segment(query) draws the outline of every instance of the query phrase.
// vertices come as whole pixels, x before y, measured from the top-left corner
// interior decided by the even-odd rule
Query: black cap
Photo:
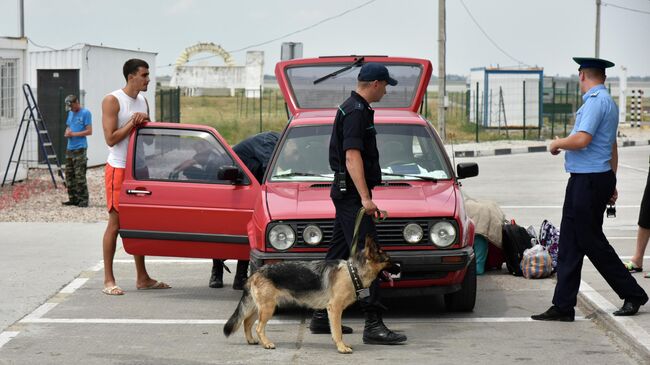
[[[358,76],[358,81],[386,81],[389,85],[393,86],[397,85],[398,81],[390,77],[388,69],[382,64],[378,63],[370,62],[371,63],[366,63],[362,66]]]
[[[603,70],[607,68],[615,66],[614,63],[604,59],[588,57],[573,57],[573,60],[580,65],[579,70],[585,68],[594,68]]]

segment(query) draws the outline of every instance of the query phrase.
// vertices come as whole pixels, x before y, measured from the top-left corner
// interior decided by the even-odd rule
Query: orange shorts
[[[119,212],[119,198],[120,192],[124,178],[125,168],[115,168],[111,166],[107,163],[105,166],[105,188],[106,194],[107,208],[109,212],[114,209],[117,212]]]

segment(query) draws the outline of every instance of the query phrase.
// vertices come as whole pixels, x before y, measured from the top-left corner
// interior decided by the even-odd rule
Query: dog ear
[[[366,234],[365,245],[366,256],[368,257],[372,257],[377,255],[378,250],[377,245],[373,237],[369,234],[367,236]]]

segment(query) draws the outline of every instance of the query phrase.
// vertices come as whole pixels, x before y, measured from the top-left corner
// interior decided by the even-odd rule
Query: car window
[[[386,181],[391,180],[414,180],[412,176],[395,176],[390,174],[412,175],[438,179],[450,179],[451,175],[444,159],[444,153],[427,127],[423,125],[409,124],[375,124],[381,170],[384,174],[382,179]],[[333,125],[320,125],[318,126],[298,126],[288,129],[274,160],[271,170],[270,181],[333,181],[333,173],[329,166],[329,141]]]
[[[287,132],[282,144],[279,149],[271,170],[270,181],[329,181],[333,180],[333,174],[329,166],[329,141],[332,129],[332,125],[322,125],[318,126],[302,126],[290,128]]]
[[[443,152],[427,128],[422,125],[398,124],[376,124],[377,140],[381,170],[386,174],[395,174],[410,175],[443,179],[449,179],[451,176],[444,161]],[[394,180],[413,179],[409,177],[383,175],[382,180]]]
[[[202,131],[167,129],[159,128],[142,128],[138,130],[135,151],[134,175],[137,180],[165,180],[208,183],[230,183],[229,181],[219,180],[218,175],[219,168],[223,166],[231,166],[235,165],[234,161],[217,139],[209,133]]]
[[[344,100],[349,97],[351,91],[356,90],[359,67],[354,67],[347,71],[325,80],[317,84],[312,83],[318,79],[342,68],[346,64],[328,64],[317,66],[294,66],[287,69],[286,74],[296,101],[296,105],[300,108],[312,109],[335,108]],[[410,64],[393,64],[385,63],[391,76],[398,81],[398,85],[386,88],[387,93],[380,102],[373,103],[373,108],[405,108],[410,106],[413,102],[422,72],[422,66]]]

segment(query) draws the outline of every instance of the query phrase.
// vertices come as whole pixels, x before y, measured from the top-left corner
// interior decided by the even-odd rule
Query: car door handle
[[[151,191],[138,189],[128,189],[126,192],[127,194],[136,195],[140,194],[145,195],[150,195],[152,194]]]

